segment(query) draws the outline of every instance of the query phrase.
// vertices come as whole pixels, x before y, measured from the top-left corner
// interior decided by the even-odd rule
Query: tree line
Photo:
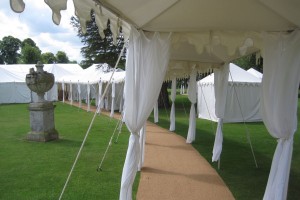
[[[93,64],[100,63],[106,63],[113,67],[115,65],[124,44],[124,39],[123,34],[121,29],[119,30],[119,34],[117,38],[116,37],[117,42],[115,44],[113,40],[113,35],[110,29],[110,21],[108,20],[107,24],[107,28],[103,32],[106,37],[101,37],[98,27],[96,23],[95,15],[92,10],[91,15],[91,20],[86,23],[86,33],[83,33],[80,23],[78,18],[74,16],[71,19],[71,23],[75,30],[77,30],[77,35],[81,40],[83,46],[81,49],[81,53],[84,58],[80,64],[83,68],[87,68]],[[126,52],[126,48],[121,58],[118,67],[125,70]]]
[[[63,51],[58,51],[55,56],[52,52],[47,52],[43,53],[33,40],[30,38],[25,39],[22,41],[19,39],[12,36],[7,36],[2,38],[2,40],[0,40],[0,64],[35,64],[39,61],[40,61],[45,64],[60,63],[76,63],[76,61],[72,61],[70,62],[68,57],[66,53]]]

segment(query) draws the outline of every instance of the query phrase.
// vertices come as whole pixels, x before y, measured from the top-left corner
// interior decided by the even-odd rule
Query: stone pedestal
[[[31,132],[29,132],[27,136],[27,140],[33,141],[44,142],[58,139],[58,133],[55,128],[54,117],[54,109],[55,107],[52,102],[48,102],[44,101],[46,102],[40,102],[30,103],[28,108],[30,112],[30,120]]]

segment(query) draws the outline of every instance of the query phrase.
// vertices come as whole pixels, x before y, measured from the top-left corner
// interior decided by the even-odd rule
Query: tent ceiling
[[[110,19],[112,32],[115,40],[118,33],[118,29],[121,25],[126,40],[130,32],[130,24],[145,31],[172,32],[171,51],[170,63],[166,79],[174,77],[186,77],[194,67],[199,72],[205,72],[211,68],[218,67],[235,59],[244,55],[263,50],[262,37],[263,32],[271,32],[296,30],[300,28],[300,1],[296,0],[228,0],[224,1],[220,0],[137,0],[73,0],[76,14],[79,18],[83,30],[85,30],[85,22],[90,19],[90,11],[94,9],[96,17],[96,22],[99,28],[99,33],[103,36],[102,32],[106,27],[107,20]],[[53,20],[57,25],[60,20],[60,11],[66,8],[66,4],[67,0],[45,0],[53,12]],[[12,9],[20,13],[25,8],[23,0],[10,0]]]
[[[165,1],[157,0],[152,1],[144,0],[127,0],[123,1],[115,0],[102,0],[101,2],[127,18],[140,28],[150,31],[169,31],[173,32],[192,31],[221,30],[250,31],[278,31],[296,29],[300,24],[299,20],[300,16],[298,9],[300,5],[299,1],[293,0],[282,1],[278,0],[274,1],[266,0],[228,0],[224,1],[216,0],[169,0]]]

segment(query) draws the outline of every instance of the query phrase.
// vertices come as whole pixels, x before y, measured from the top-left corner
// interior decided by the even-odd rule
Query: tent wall
[[[123,95],[124,83],[120,82],[121,83],[116,83],[115,88],[116,93],[115,96],[115,100],[114,109],[117,110],[120,108],[121,98],[123,98]],[[110,110],[111,108],[112,99],[111,94],[111,84],[108,89],[104,98],[103,103],[101,103],[101,109]],[[98,88],[99,90],[98,84],[91,84],[90,87],[90,99],[94,99],[97,100],[98,92]],[[80,100],[85,100],[86,103],[87,91],[87,84],[80,84],[81,92],[81,96]],[[78,97],[77,82],[76,84],[72,83],[72,95],[73,101],[78,101]],[[70,90],[70,83],[65,83],[65,98],[69,100]],[[61,83],[57,83],[58,87],[58,92],[60,97],[59,100],[62,100],[62,85]],[[107,83],[103,83],[103,88],[107,87]],[[104,92],[104,89],[101,91]]]
[[[259,111],[260,105],[260,94],[261,88],[260,84],[229,84],[227,92],[225,115],[223,122],[227,123],[234,122],[251,122],[262,121],[261,115]],[[211,120],[217,122],[218,120],[215,114],[215,101],[214,84],[200,84],[198,81],[198,117],[201,118]]]
[[[27,83],[17,82],[9,82],[7,83],[0,83],[0,104],[13,103],[27,103],[31,102],[31,93],[29,89],[26,84]]]

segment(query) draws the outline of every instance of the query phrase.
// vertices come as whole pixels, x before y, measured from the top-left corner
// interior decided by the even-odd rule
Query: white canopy
[[[171,80],[173,76],[182,77],[188,77],[194,64],[199,72],[203,72],[212,67],[220,67],[225,62],[229,62],[242,55],[247,54],[263,49],[261,32],[266,31],[287,31],[294,30],[300,27],[300,12],[298,12],[300,5],[299,1],[291,0],[287,0],[283,2],[279,0],[246,0],[242,1],[236,0],[228,0],[225,2],[217,0],[168,0],[164,1],[158,0],[127,0],[123,1],[113,0],[84,0],[86,1],[73,0],[76,12],[84,31],[85,29],[85,21],[90,20],[90,10],[93,9],[96,15],[96,21],[101,35],[106,26],[107,19],[110,19],[112,32],[115,38],[121,25],[126,39],[129,37],[130,28],[129,24],[133,24],[136,28],[147,31],[173,32],[171,50],[171,57],[167,73],[166,78]],[[53,12],[53,21],[58,25],[60,21],[60,11],[66,9],[66,0],[46,0]],[[25,6],[22,0],[11,0],[12,9],[18,12],[22,12]]]
[[[172,32],[169,63],[165,79],[171,79],[175,77],[186,77],[190,74],[193,67],[200,73],[211,68],[219,68],[238,57],[261,50],[262,56],[274,47],[274,51],[266,56],[266,63],[270,63],[270,59],[274,59],[284,66],[285,62],[295,59],[295,62],[290,62],[290,67],[295,71],[294,76],[300,78],[300,72],[296,70],[300,65],[296,58],[300,58],[300,45],[299,41],[300,31],[300,1],[294,0],[229,0],[225,1],[217,0],[149,0],[84,0],[73,0],[76,12],[84,32],[86,29],[85,22],[90,19],[90,11],[94,9],[100,34],[104,36],[102,31],[106,28],[107,20],[110,19],[111,29],[115,40],[121,25],[126,40],[129,36],[131,28],[147,32]],[[287,77],[293,72],[282,68],[272,68],[272,64],[268,64],[268,70],[264,72],[264,76],[271,78],[266,83],[262,94],[266,99],[266,104],[272,99],[276,99],[282,93],[280,91],[269,93],[271,84],[280,73]],[[274,168],[276,161],[272,168],[272,176],[279,174],[278,178],[269,180],[268,186],[273,181],[273,186],[267,187],[266,194],[272,193],[279,199],[284,199],[287,191],[287,181],[280,183],[282,179],[286,180],[287,173],[281,173]],[[61,17],[60,11],[66,9],[66,0],[47,0],[46,2],[53,11],[53,21],[58,25]],[[22,12],[25,8],[24,0],[10,0],[12,9],[17,12]],[[278,82],[285,87],[279,87],[280,90],[288,90],[299,86],[299,78],[289,82]],[[146,57],[141,56],[145,53],[145,48],[132,59],[140,59],[146,63]],[[284,101],[280,101],[279,104],[270,104],[269,110],[283,106]],[[283,160],[279,165],[286,165],[289,171],[289,160]],[[292,108],[297,104],[294,98],[287,107]],[[296,116],[291,112],[286,114],[295,122]],[[265,115],[264,122],[272,119],[271,115]],[[264,199],[271,200],[273,196],[265,195]],[[291,157],[291,151],[283,156],[284,157]],[[288,48],[293,45],[293,52]],[[131,199],[129,196],[120,199]],[[276,112],[275,117],[281,113]],[[269,123],[272,126],[277,123]],[[293,93],[298,92],[293,89]]]
[[[225,115],[222,122],[240,122],[247,121],[245,122],[263,121],[259,112],[260,104],[261,80],[234,64],[230,62],[230,67],[229,71],[228,82],[227,94],[225,110]],[[215,102],[214,77],[214,73],[198,81],[198,117],[201,118],[210,120],[218,122],[218,118],[215,113]]]
[[[35,99],[36,99],[36,94],[31,92],[27,86],[25,80],[26,76],[29,72],[29,68],[35,68],[35,64],[13,64],[11,65],[0,65],[0,90],[1,92],[0,103],[28,103]],[[62,71],[65,71],[65,73],[71,73],[66,70],[62,69],[68,66],[68,64],[58,64],[60,65],[52,64],[44,65],[44,70],[53,73],[56,78],[64,74]],[[58,98],[57,89],[57,85],[54,84],[53,88],[45,94],[45,100],[56,101]],[[71,71],[71,66],[69,71]],[[76,66],[80,67],[79,65]]]
[[[77,72],[72,73],[68,73],[63,76],[61,76],[56,80],[59,82],[74,83],[74,84],[79,82],[80,83],[86,84],[88,83],[93,84],[97,84],[100,80],[106,84],[109,80],[113,72],[111,67],[108,64],[104,63],[102,64],[94,64],[88,68]],[[116,83],[123,83],[125,79],[125,75],[126,73],[125,71],[121,69],[117,69],[114,74],[112,78],[112,81]]]

